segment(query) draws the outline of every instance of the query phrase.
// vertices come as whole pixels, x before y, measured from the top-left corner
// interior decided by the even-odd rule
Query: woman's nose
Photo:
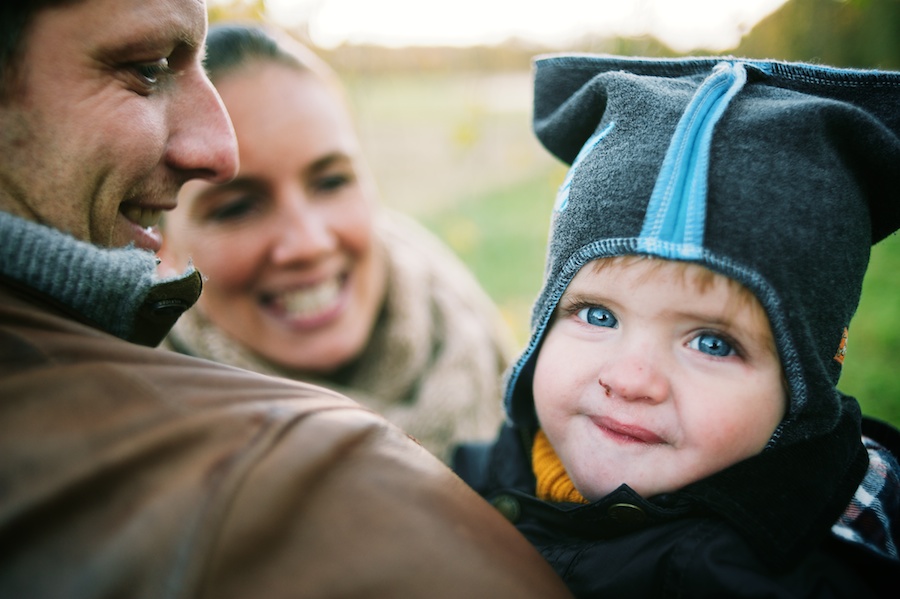
[[[326,212],[317,209],[315,205],[307,201],[301,192],[292,192],[286,200],[281,200],[283,207],[278,214],[278,231],[272,247],[272,261],[279,264],[301,261],[313,261],[325,254],[334,251],[337,246],[337,237]]]

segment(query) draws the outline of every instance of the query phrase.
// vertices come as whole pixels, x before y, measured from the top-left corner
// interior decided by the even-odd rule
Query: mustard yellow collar
[[[552,502],[562,502],[589,503],[575,487],[551,444],[542,430],[538,430],[535,436],[532,453],[532,467],[537,480],[536,495],[539,499]]]

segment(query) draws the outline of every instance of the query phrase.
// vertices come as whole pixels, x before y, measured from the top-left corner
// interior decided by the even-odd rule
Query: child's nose
[[[599,375],[598,382],[607,396],[619,398],[630,401],[647,401],[656,403],[665,401],[670,391],[669,378],[657,358],[646,352],[638,350],[621,352],[605,363]]]

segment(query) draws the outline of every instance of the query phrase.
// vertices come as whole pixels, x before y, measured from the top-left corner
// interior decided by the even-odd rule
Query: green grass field
[[[482,196],[470,197],[449,208],[423,217],[424,223],[447,241],[473,270],[486,289],[498,303],[521,343],[527,342],[531,303],[540,289],[549,218],[555,192],[562,175],[561,169],[551,169],[534,178]],[[900,304],[896,298],[900,289],[900,235],[894,235],[873,248],[872,258],[865,282],[860,307],[851,325],[844,371],[839,386],[841,390],[858,398],[865,413],[900,426],[900,375],[897,368],[900,351]]]

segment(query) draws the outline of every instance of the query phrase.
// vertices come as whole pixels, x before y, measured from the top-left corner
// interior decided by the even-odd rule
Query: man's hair
[[[77,3],[85,0],[4,0],[0,5],[0,99],[4,98],[9,91],[15,76],[20,53],[22,49],[27,29],[35,14],[40,10],[51,6]]]

